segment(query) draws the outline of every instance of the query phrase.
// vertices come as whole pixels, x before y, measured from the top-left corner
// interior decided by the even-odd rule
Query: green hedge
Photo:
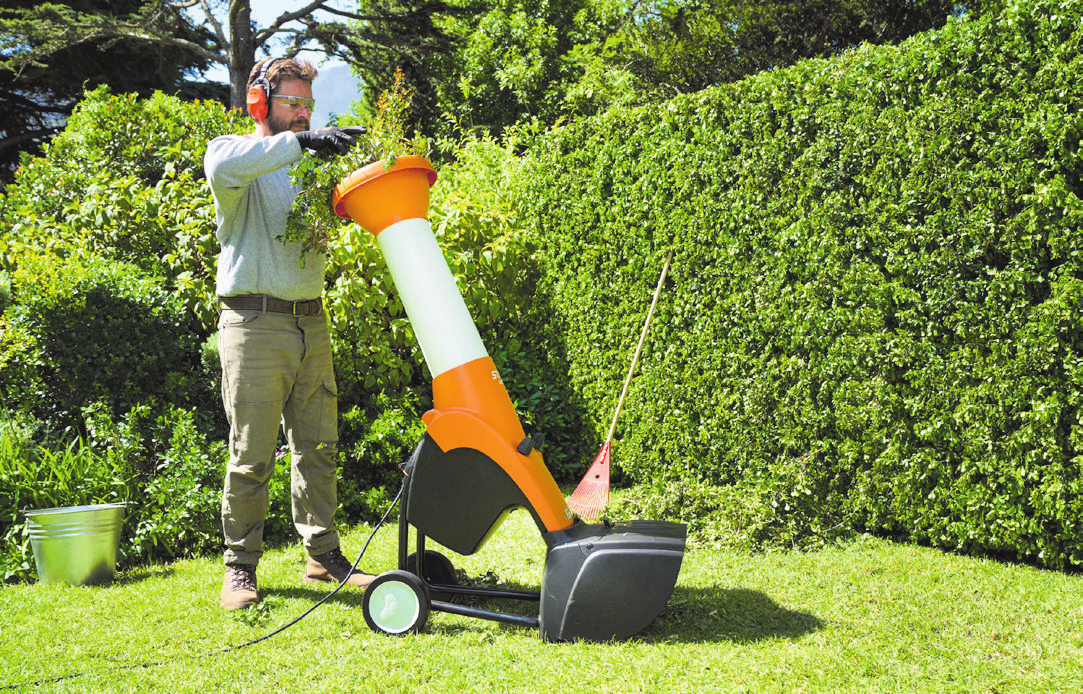
[[[1023,3],[974,22],[960,20],[894,47],[866,47],[637,110],[617,111],[555,131],[532,150],[521,212],[543,261],[533,324],[556,371],[567,373],[570,397],[591,412],[582,434],[587,450],[601,444],[666,252],[675,249],[674,263],[619,428],[613,460],[634,480],[694,489],[720,485],[743,489],[773,510],[747,514],[773,537],[792,540],[838,527],[864,528],[971,552],[1011,553],[1051,567],[1083,564],[1083,421],[1079,406],[1083,388],[1083,237],[1080,233],[1083,118],[1083,1]],[[681,494],[670,492],[673,514],[681,515]]]

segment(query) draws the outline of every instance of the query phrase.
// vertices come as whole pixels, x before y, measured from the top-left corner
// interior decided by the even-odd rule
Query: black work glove
[[[367,129],[362,126],[352,126],[348,127],[328,127],[315,130],[296,133],[297,140],[303,149],[309,149],[321,153],[331,153],[344,154],[348,149],[356,144],[355,138],[366,133]]]

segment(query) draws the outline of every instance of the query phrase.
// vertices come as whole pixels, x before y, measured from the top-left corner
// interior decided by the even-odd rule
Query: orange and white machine
[[[641,630],[661,612],[674,588],[684,552],[685,528],[681,524],[645,521],[617,524],[587,524],[574,517],[542,457],[540,435],[526,435],[494,361],[488,354],[428,222],[428,190],[437,174],[425,158],[402,156],[389,168],[381,161],[359,170],[338,185],[333,200],[336,212],[372,233],[387,263],[433,379],[433,409],[422,416],[428,430],[404,468],[407,476],[399,525],[399,569],[379,575],[365,592],[364,618],[374,630],[395,634],[421,630],[431,610],[539,627],[546,640],[625,638]],[[512,509],[528,509],[548,546],[542,589],[537,593],[471,588],[455,585],[453,567],[447,557],[425,548],[426,537],[461,555],[476,553]],[[457,605],[453,596],[466,594],[541,602],[537,619]],[[417,529],[417,550],[409,554],[409,526]]]

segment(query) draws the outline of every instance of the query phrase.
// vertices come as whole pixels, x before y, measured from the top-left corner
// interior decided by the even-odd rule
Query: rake
[[[607,437],[601,449],[594,459],[586,474],[567,501],[568,507],[582,518],[590,520],[595,519],[608,503],[610,483],[610,468],[611,444],[621,409],[625,400],[649,327],[673,254],[671,249],[668,254],[657,285],[630,368],[624,383]]]

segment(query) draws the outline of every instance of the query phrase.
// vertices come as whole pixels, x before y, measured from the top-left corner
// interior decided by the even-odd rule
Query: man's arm
[[[227,191],[245,188],[256,178],[274,172],[299,160],[303,151],[294,133],[288,131],[269,137],[221,136],[211,141],[204,158],[204,166],[207,177],[216,196]]]

